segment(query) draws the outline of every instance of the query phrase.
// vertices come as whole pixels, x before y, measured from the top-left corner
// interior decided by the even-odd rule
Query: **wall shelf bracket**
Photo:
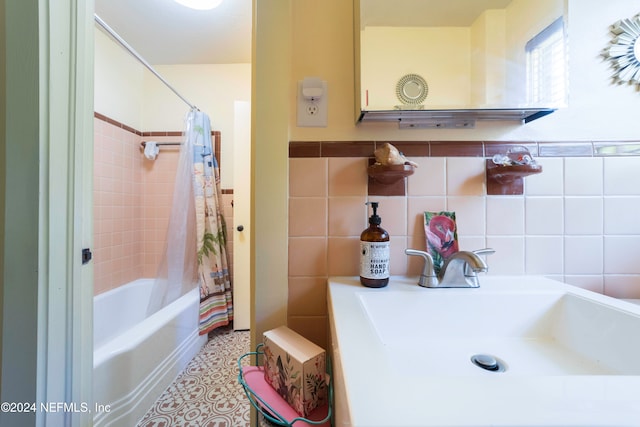
[[[486,173],[487,195],[522,195],[524,192],[524,177],[542,172],[542,166],[537,164],[533,165],[511,165],[505,166],[496,164],[490,159],[486,159]]]

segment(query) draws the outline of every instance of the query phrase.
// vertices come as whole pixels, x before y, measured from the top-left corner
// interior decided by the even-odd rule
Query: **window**
[[[566,104],[566,72],[564,24],[561,16],[537,35],[527,42],[525,47],[527,62],[527,98],[530,105],[558,106]]]

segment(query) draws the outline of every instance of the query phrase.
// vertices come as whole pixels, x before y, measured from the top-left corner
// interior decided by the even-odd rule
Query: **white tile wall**
[[[425,248],[423,211],[456,211],[460,249],[467,251],[491,246],[497,253],[486,257],[491,275],[543,275],[595,291],[622,298],[640,298],[640,157],[599,157],[537,158],[543,167],[543,173],[525,178],[524,194],[513,196],[486,196],[485,159],[480,157],[412,157],[420,166],[407,181],[407,196],[367,197],[366,158],[291,159],[290,180],[289,261],[290,277],[324,278],[328,275],[357,275],[357,244],[359,235],[366,225],[367,211],[364,202],[369,199],[379,201],[383,225],[391,235],[392,274],[419,274],[420,264],[416,258],[404,256],[404,248]]]
[[[604,235],[604,272],[607,274],[640,274],[640,263],[638,259],[640,252],[640,236],[610,236]]]
[[[586,274],[593,275],[599,275],[603,274],[603,238],[600,236],[565,236],[564,257],[564,274],[584,275]]]
[[[525,178],[525,194],[521,196],[486,196],[483,158],[414,158],[416,162],[427,167],[408,180],[408,214],[410,219],[425,210],[448,210],[456,212],[461,249],[473,249],[485,246],[496,248],[496,254],[487,258],[491,274],[543,274],[589,289],[623,298],[640,298],[640,157],[571,157],[565,158],[537,158],[543,169],[543,173]],[[410,220],[408,226],[409,241],[418,241],[421,224]],[[441,193],[441,180],[444,175],[446,194]]]
[[[564,250],[563,243],[563,238],[560,236],[527,236],[525,239],[525,272],[528,274],[563,274],[563,254]]]
[[[491,236],[487,237],[487,246],[494,249],[497,252],[487,258],[487,262],[490,267],[490,274],[505,275],[520,275],[525,274],[525,266],[524,262],[525,256],[525,240],[523,235],[514,235],[512,236]]]
[[[484,196],[485,183],[484,179],[485,175],[485,163],[483,159],[468,157],[454,157],[447,158],[446,167],[446,187],[448,196]]]
[[[528,176],[525,180],[525,191],[527,196],[559,196],[563,195],[564,179],[563,158],[546,158],[544,159],[538,159],[538,163],[542,165],[543,170],[540,174]]]
[[[564,175],[564,179],[565,195],[585,195],[601,196],[603,188],[603,158],[565,158],[564,164],[565,168]]]
[[[634,234],[640,234],[640,223],[638,214],[640,211],[640,197],[632,196],[617,197],[619,196],[609,197],[604,197],[604,230],[605,234],[623,235]]]
[[[514,235],[524,235],[524,198],[517,196],[488,196],[486,201],[487,215],[486,231],[488,235],[503,235],[507,236]],[[511,220],[505,221],[506,217]]]
[[[525,203],[525,232],[529,235],[559,235],[563,234],[564,224],[563,204],[564,200],[560,197],[527,197]]]
[[[423,219],[421,215],[422,212],[429,211],[437,212],[446,209],[447,197],[408,197],[408,235],[411,236],[416,235],[421,233],[424,234],[424,228]]]
[[[366,226],[367,210],[363,203],[369,199],[379,201],[383,227],[391,234],[391,273],[395,275],[418,275],[422,266],[418,257],[408,257],[403,253],[406,247],[422,249],[426,246],[423,219],[424,211],[456,211],[459,244],[462,251],[491,247],[497,252],[486,257],[490,275],[542,275],[619,298],[640,298],[640,194],[640,157],[605,158],[599,157],[537,158],[543,166],[543,173],[525,178],[525,194],[516,196],[486,196],[485,159],[478,157],[412,157],[420,166],[407,181],[407,196],[367,197],[367,159],[353,157],[345,158],[291,158],[289,173],[289,325],[310,337],[326,336],[326,303],[309,295],[325,295],[326,276],[357,275],[359,235]],[[306,295],[304,309],[300,304],[300,295]]]
[[[485,234],[486,226],[486,217],[485,198],[478,196],[461,197],[459,196],[453,196],[448,198],[447,209],[456,213],[456,222],[459,234],[466,236],[481,236]]]
[[[604,159],[604,195],[639,195],[638,183],[640,182],[640,169],[637,157],[613,157]]]
[[[416,159],[418,166],[411,177],[407,182],[407,192],[409,196],[442,196],[446,195],[446,159],[434,157],[432,158],[421,157]]]
[[[564,200],[565,213],[564,218],[564,227],[566,235],[601,235],[603,232],[603,197],[574,197],[566,196]]]

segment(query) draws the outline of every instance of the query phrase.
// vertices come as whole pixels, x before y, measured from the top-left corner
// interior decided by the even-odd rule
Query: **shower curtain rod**
[[[191,103],[184,97],[159,74],[145,59],[136,52],[133,48],[96,14],[94,14],[95,21],[106,31],[124,48],[140,62],[172,91],[192,109],[199,110],[195,105]]]

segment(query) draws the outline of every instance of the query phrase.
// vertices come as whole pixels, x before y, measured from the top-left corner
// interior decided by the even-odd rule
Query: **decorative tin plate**
[[[408,74],[400,78],[396,86],[396,93],[399,100],[406,105],[414,105],[421,104],[426,98],[428,94],[428,85],[425,79],[419,75],[415,74]]]

